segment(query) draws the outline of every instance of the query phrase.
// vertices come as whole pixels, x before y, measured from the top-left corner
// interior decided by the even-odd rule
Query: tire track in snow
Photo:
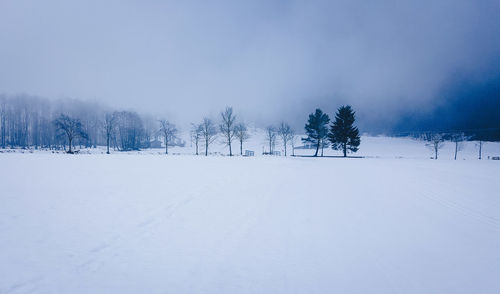
[[[8,287],[4,290],[0,289],[0,293],[4,294],[25,293],[32,293],[40,288],[38,284],[43,280],[43,276],[37,276],[37,277],[19,282],[15,283]]]
[[[431,201],[438,204],[443,207],[447,208],[460,214],[476,220],[493,227],[499,229],[500,227],[500,219],[493,216],[488,215],[478,210],[469,207],[457,201],[452,200],[447,197],[436,193],[428,188],[424,188],[423,192],[418,194]],[[436,185],[442,185],[442,182],[434,178],[430,178],[425,180],[431,181],[436,184],[428,186],[433,187]],[[449,189],[454,189],[454,187],[450,185]],[[457,191],[456,195],[460,195],[460,191]]]
[[[457,212],[462,215],[469,217],[496,228],[500,228],[500,220],[493,217],[467,207],[458,203],[459,202],[447,200],[438,196],[441,196],[436,194],[430,191],[428,191],[421,194],[420,195],[440,205],[453,211]]]
[[[168,205],[160,209],[155,210],[136,224],[117,234],[101,244],[89,249],[86,253],[90,255],[84,262],[78,263],[74,269],[75,272],[80,272],[88,269],[93,265],[92,271],[96,270],[108,260],[114,258],[117,254],[116,252],[123,248],[141,240],[156,227],[173,216],[180,209],[194,200],[196,196],[192,195],[184,199],[178,201],[177,203]],[[115,252],[115,254],[109,254],[110,251]]]

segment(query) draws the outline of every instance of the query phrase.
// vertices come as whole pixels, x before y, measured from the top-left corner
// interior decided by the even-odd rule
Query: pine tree
[[[305,125],[305,129],[307,136],[306,138],[302,138],[302,142],[308,142],[312,143],[316,146],[316,150],[314,156],[317,156],[321,143],[327,136],[328,132],[328,128],[327,126],[330,121],[328,114],[323,113],[321,109],[316,109],[315,112],[310,114],[307,124]]]
[[[356,152],[360,144],[359,130],[353,124],[355,120],[355,113],[352,109],[348,104],[347,106],[341,106],[336,113],[335,120],[331,126],[330,131],[328,135],[329,139],[332,144],[332,148],[336,150],[343,150],[343,156],[346,157],[347,155],[347,151]]]

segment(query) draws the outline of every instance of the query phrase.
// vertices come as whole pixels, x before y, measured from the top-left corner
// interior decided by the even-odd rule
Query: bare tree
[[[267,127],[266,128],[266,141],[268,142],[269,146],[269,154],[272,154],[275,144],[277,135],[276,128],[273,126],[269,126]]]
[[[106,113],[105,116],[103,123],[103,128],[106,139],[106,142],[107,154],[110,154],[110,143],[116,127],[115,123],[116,121],[116,117],[115,113]]]
[[[477,144],[478,148],[478,159],[481,160],[482,158],[482,148],[485,142],[481,140],[479,140]]]
[[[200,124],[193,124],[192,122],[191,127],[191,140],[194,141],[196,149],[196,155],[200,154],[199,153],[199,142],[202,138],[202,125]]]
[[[243,151],[242,153],[243,147],[243,143],[249,139],[250,137],[246,125],[243,123],[239,123],[237,124],[236,124],[234,129],[235,131],[235,135],[238,140],[240,144],[240,155],[243,155]]]
[[[284,147],[284,155],[287,156],[287,146],[292,138],[291,138],[293,134],[293,131],[289,124],[285,123],[286,122],[281,122],[277,132],[281,139]]]
[[[51,100],[39,97],[24,95],[0,95],[0,147],[6,146],[26,148],[60,148],[67,143],[66,135],[60,136],[60,131],[53,122],[61,113],[80,121],[82,129],[88,136],[84,137],[76,137],[72,142],[72,147],[77,144],[89,147],[106,146],[108,140],[105,129],[105,113],[109,111],[107,108],[93,102],[80,101],[76,99],[65,99]],[[141,128],[141,116],[134,113],[119,112],[115,123],[116,129],[110,140],[110,145],[121,143],[123,149],[137,149],[142,146],[148,147],[150,131],[147,122]],[[158,128],[154,126],[155,133]]]
[[[165,147],[165,154],[168,154],[168,147],[169,143],[173,141],[178,131],[174,124],[173,124],[166,120],[160,120],[160,131],[164,139]]]
[[[434,159],[437,160],[439,151],[444,145],[444,138],[442,134],[438,133],[425,133],[423,134],[423,138],[426,142],[427,140],[426,146],[433,150],[434,154]]]
[[[121,151],[140,150],[143,144],[145,131],[143,125],[141,117],[135,112],[126,111],[116,112],[117,119],[116,123],[117,129],[117,139],[119,143]]]
[[[219,126],[220,131],[223,136],[223,141],[229,148],[230,156],[232,156],[232,143],[233,139],[235,136],[235,132],[234,128],[236,116],[233,114],[233,110],[232,107],[226,107],[224,111],[221,114],[222,123]]]
[[[217,131],[215,125],[212,120],[208,118],[204,118],[201,124],[201,131],[202,137],[205,143],[205,156],[208,156],[208,151],[209,145],[213,143],[215,140],[217,135]]]
[[[297,140],[297,136],[293,130],[292,129],[292,133],[290,135],[290,142],[292,149],[292,156],[295,156],[294,149],[295,151],[295,145]]]
[[[458,151],[462,150],[464,142],[464,141],[468,140],[467,136],[462,132],[458,132],[460,133],[455,133],[451,135],[451,139],[455,144],[454,160],[458,159],[457,158]]]
[[[151,148],[151,144],[152,140],[157,141],[161,140],[162,134],[160,130],[160,125],[158,119],[151,115],[142,115],[143,124],[144,132],[144,139],[143,137],[144,142],[143,146],[146,148]]]
[[[72,148],[72,143],[75,138],[88,138],[88,136],[83,130],[82,125],[79,119],[72,118],[64,114],[60,114],[54,121],[56,128],[64,133],[68,139],[69,149],[67,153],[73,153]]]

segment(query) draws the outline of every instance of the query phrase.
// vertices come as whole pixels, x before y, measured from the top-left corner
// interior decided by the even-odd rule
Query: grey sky
[[[27,93],[51,98],[70,97],[95,100],[121,108],[131,108],[156,114],[166,114],[183,123],[200,119],[205,114],[216,114],[226,105],[231,105],[247,119],[268,122],[302,116],[320,106],[331,112],[342,103],[352,103],[361,118],[370,121],[413,108],[432,107],[439,99],[440,90],[456,74],[465,74],[474,79],[480,79],[499,72],[500,59],[500,2],[487,0],[476,1],[448,0],[416,1],[107,1],[45,1],[1,0],[0,5],[0,93]]]

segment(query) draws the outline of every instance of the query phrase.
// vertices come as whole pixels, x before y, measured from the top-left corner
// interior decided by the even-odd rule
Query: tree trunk
[[[479,160],[483,159],[482,158],[482,141],[479,141]]]
[[[198,141],[195,142],[196,150],[196,155],[199,155],[198,150]]]
[[[107,152],[105,153],[110,154],[110,150],[109,152],[110,146],[110,138],[108,134],[107,139]]]
[[[318,141],[316,149],[314,156],[317,157],[319,149],[320,143],[320,141]]]
[[[438,145],[436,144],[434,145],[435,153],[435,160],[437,160],[438,156]]]
[[[243,141],[241,139],[240,141],[240,155],[243,155],[242,150]]]
[[[347,151],[347,144],[344,143],[343,146],[343,156],[346,157]]]
[[[6,149],[5,148],[5,114],[3,114],[2,117],[1,134],[1,140],[2,148]]]
[[[2,119],[2,131],[1,129],[2,133],[2,148],[6,149],[5,148],[6,139],[5,136],[5,119]]]
[[[456,141],[455,144],[455,149],[454,160],[458,159],[457,158],[458,145],[458,141]]]
[[[72,151],[72,138],[70,137],[68,137],[69,147],[68,153],[70,153],[71,155]]]
[[[232,157],[232,151],[231,140],[228,140],[229,144],[230,157],[231,155]]]
[[[207,139],[205,146],[205,156],[208,156],[208,141]]]
[[[285,141],[284,146],[284,152],[285,158],[287,155],[287,146],[285,145],[287,145]]]

